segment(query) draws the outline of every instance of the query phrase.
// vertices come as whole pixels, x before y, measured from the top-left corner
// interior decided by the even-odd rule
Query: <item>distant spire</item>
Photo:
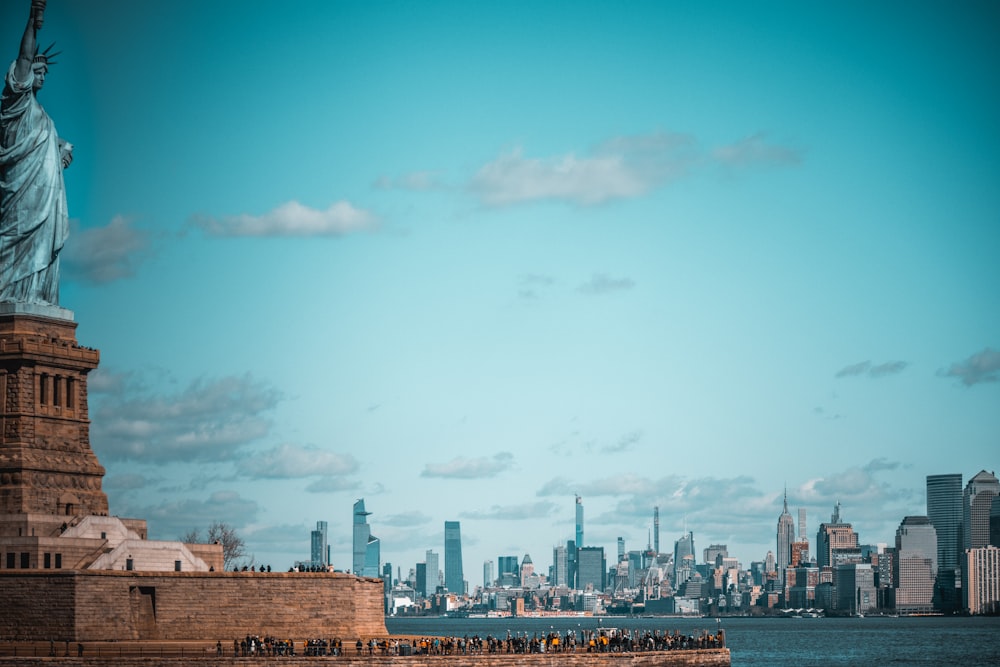
[[[786,482],[784,489],[784,503],[783,512],[786,513],[788,512],[787,501],[787,484]]]

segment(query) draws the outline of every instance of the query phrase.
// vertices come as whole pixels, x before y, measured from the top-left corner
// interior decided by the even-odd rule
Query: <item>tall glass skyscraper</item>
[[[365,510],[364,499],[359,499],[354,503],[353,511],[352,572],[357,575],[376,578],[380,577],[380,543],[379,539],[371,535],[370,528],[367,522],[367,516],[371,514]]]
[[[430,596],[436,593],[440,582],[439,555],[431,550],[427,550],[425,554],[425,563],[426,567],[425,576],[425,585],[426,595]]]
[[[311,532],[311,564],[316,567],[323,568],[329,565],[328,525],[326,521],[317,521],[316,530]]]
[[[445,586],[449,592],[459,595],[464,595],[465,591],[462,556],[462,550],[460,528],[460,521],[445,521],[444,528]]]
[[[930,611],[933,607],[933,600],[937,568],[937,558],[938,550],[936,532],[929,518],[924,516],[906,516],[895,533],[896,556],[893,563],[893,583],[896,590],[896,609],[904,611]]]
[[[581,497],[577,495],[575,498],[575,542],[578,548],[582,548],[584,545],[584,529],[583,525],[584,517],[584,512]]]
[[[948,474],[930,475],[926,477],[927,515],[935,529],[937,536],[937,551],[938,571],[936,585],[936,604],[942,611],[957,611],[960,605],[962,536],[962,474]]]

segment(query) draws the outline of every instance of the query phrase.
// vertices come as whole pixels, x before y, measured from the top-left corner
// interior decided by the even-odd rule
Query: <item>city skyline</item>
[[[351,503],[364,497],[383,561],[407,568],[444,544],[444,521],[461,521],[466,580],[485,560],[528,553],[542,572],[554,548],[575,538],[575,496],[586,504],[583,547],[644,549],[656,527],[664,552],[691,529],[696,545],[723,544],[745,565],[772,550],[786,486],[790,511],[807,509],[810,539],[838,501],[863,543],[891,542],[902,518],[926,513],[925,476],[994,470],[1000,422],[999,193],[995,186],[1000,158],[1000,48],[991,31],[1000,10],[991,4],[798,3],[590,4],[303,2],[291,17],[287,5],[267,0],[236,10],[226,2],[51,2],[38,41],[62,51],[38,98],[76,153],[65,175],[72,232],[62,257],[61,305],[74,312],[79,343],[101,350],[101,366],[89,379],[91,434],[113,515],[147,518],[151,539],[173,539],[220,519],[237,529],[257,562],[283,568],[309,557],[316,521],[325,521],[332,565],[353,567]],[[0,45],[14,58],[30,2],[0,5]]]

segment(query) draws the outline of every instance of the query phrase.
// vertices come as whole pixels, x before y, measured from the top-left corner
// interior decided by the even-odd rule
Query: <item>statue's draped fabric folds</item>
[[[16,81],[12,64],[6,77],[2,101],[2,144],[0,148],[0,187],[2,191],[2,205],[0,209],[0,301],[52,304],[58,304],[59,253],[68,235],[68,216],[58,136],[54,124],[36,99],[32,91],[34,72],[29,72],[27,81]]]
[[[68,212],[62,171],[72,160],[72,146],[58,137],[54,124],[35,97],[44,83],[52,57],[47,49],[39,53],[35,35],[42,26],[46,0],[32,0],[30,13],[17,58],[6,73],[0,106],[0,244],[0,303],[25,303],[57,306],[59,293],[59,255],[68,235]]]

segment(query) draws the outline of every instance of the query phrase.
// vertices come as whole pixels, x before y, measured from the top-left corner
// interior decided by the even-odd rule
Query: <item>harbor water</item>
[[[386,625],[391,634],[442,636],[506,636],[507,632],[542,635],[555,630],[563,635],[569,630],[595,629],[599,627],[639,630],[679,631],[686,634],[697,634],[702,630],[714,631],[720,627],[726,631],[727,646],[731,649],[732,667],[839,667],[873,665],[924,666],[1000,666],[1000,617],[909,617],[821,618],[693,618],[654,617],[434,618],[387,618]]]

